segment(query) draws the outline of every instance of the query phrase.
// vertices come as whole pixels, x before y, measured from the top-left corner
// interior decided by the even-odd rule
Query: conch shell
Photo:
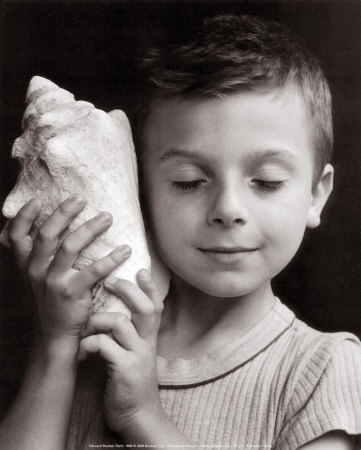
[[[150,258],[138,195],[137,165],[129,122],[125,114],[119,110],[108,113],[95,108],[91,103],[75,100],[73,95],[45,78],[36,76],[31,79],[26,98],[27,107],[22,121],[23,133],[15,142],[12,151],[12,156],[18,159],[22,167],[16,184],[4,203],[3,214],[8,218],[13,218],[27,201],[35,197],[42,201],[42,209],[33,229],[34,235],[44,221],[58,205],[72,194],[78,193],[87,200],[87,206],[69,226],[69,230],[61,238],[78,227],[101,211],[109,211],[113,217],[113,225],[81,252],[74,266],[78,270],[108,254],[119,245],[128,244],[132,249],[131,257],[111,274],[116,277],[136,282],[135,274],[142,268],[151,270],[164,298],[168,289],[169,279],[164,267],[154,252]],[[95,312],[109,310],[127,312],[125,306],[104,287],[102,283],[98,283],[93,289],[92,294]],[[0,242],[9,245],[6,225],[0,236]]]

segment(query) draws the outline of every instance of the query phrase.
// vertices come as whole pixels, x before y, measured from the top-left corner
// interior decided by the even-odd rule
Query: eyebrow
[[[198,150],[182,149],[173,148],[164,152],[160,158],[161,163],[162,162],[166,162],[174,158],[189,158],[203,161],[210,160],[209,156]]]
[[[286,149],[282,148],[274,148],[276,149],[255,150],[251,150],[246,156],[246,158],[251,160],[258,159],[279,159],[291,161],[296,161],[298,157],[290,151]],[[172,148],[164,152],[160,158],[160,162],[166,162],[175,158],[187,158],[196,160],[201,161],[209,161],[214,158],[211,158],[204,152],[197,150]]]
[[[260,150],[251,151],[247,156],[251,159],[255,157],[255,158],[260,159],[279,159],[291,161],[297,161],[298,158],[295,154],[288,150],[283,148],[278,148],[274,149],[270,149]]]

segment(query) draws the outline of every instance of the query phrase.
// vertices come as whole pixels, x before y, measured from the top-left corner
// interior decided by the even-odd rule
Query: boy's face
[[[145,125],[143,136],[144,148],[143,165],[144,189],[151,225],[160,255],[173,272],[188,283],[211,295],[225,297],[239,296],[264,288],[289,262],[300,245],[306,226],[317,226],[319,214],[331,188],[333,175],[329,165],[320,184],[312,193],[313,159],[312,142],[303,103],[292,89],[276,93],[236,93],[225,99],[209,99],[172,97],[155,103]]]

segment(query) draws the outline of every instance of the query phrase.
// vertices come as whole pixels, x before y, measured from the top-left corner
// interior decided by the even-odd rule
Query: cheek
[[[171,243],[173,240],[177,242],[192,234],[197,222],[197,219],[190,208],[182,208],[173,201],[159,201],[155,206],[153,203],[152,212],[152,221],[156,234],[167,240]]]
[[[163,260],[171,267],[175,261],[182,259],[182,255],[186,253],[190,248],[194,239],[199,233],[202,221],[202,214],[199,207],[189,200],[176,198],[172,194],[172,197],[162,190],[154,191],[149,194],[148,201],[148,205],[151,221],[150,225],[158,251]]]
[[[172,238],[176,238],[179,233],[177,233],[178,230],[183,228],[183,221],[185,220],[185,216],[175,204],[176,203],[170,201],[167,197],[160,192],[151,192],[147,199],[147,208],[149,213],[151,229],[159,245],[163,241],[172,241]]]
[[[299,201],[295,200],[291,202],[286,202],[283,204],[275,205],[271,208],[267,208],[263,217],[264,221],[259,223],[264,223],[263,232],[267,239],[266,241],[283,253],[293,255],[296,251],[301,243],[305,231],[307,218],[308,203],[300,196]]]
[[[145,198],[147,209],[153,225],[153,229],[157,231],[158,234],[163,233],[174,235],[178,232],[187,228],[196,219],[195,210],[199,211],[199,206],[185,194],[175,191],[168,181],[164,180],[158,180],[159,177],[153,176],[145,187]]]

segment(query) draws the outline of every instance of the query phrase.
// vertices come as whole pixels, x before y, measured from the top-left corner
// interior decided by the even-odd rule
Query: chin
[[[206,294],[214,297],[225,298],[231,298],[240,297],[249,294],[257,289],[259,286],[253,283],[249,282],[245,283],[244,280],[240,280],[238,275],[235,280],[234,274],[233,276],[219,277],[212,277],[211,282],[209,277],[206,279],[197,279],[194,283],[190,282],[190,284]]]

